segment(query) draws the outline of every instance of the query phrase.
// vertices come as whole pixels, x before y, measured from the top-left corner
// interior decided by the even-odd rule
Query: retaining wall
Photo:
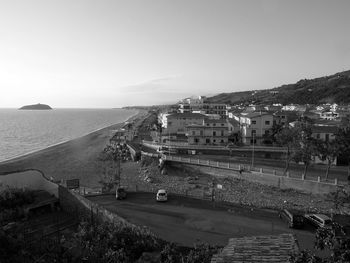
[[[342,188],[342,186],[333,184],[301,179],[275,175],[257,172],[245,172],[239,173],[238,171],[231,169],[219,168],[180,163],[170,161],[166,161],[167,165],[178,167],[188,167],[192,169],[194,168],[203,173],[209,174],[215,176],[232,177],[242,179],[249,181],[271,186],[277,187],[281,189],[295,189],[302,192],[306,193],[317,194],[326,194],[337,191],[338,188]]]
[[[52,182],[47,178],[44,175],[41,171],[32,169],[34,170],[15,171],[7,172],[0,175],[0,183],[3,187],[18,188],[26,188],[34,190],[44,190],[58,197],[58,185]]]

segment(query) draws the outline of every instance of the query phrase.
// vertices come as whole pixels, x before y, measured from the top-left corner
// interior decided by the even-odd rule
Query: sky
[[[183,98],[195,95],[213,95],[218,93],[273,88],[283,84],[294,83],[301,79],[319,77],[350,69],[350,36],[349,32],[350,18],[350,0],[289,0],[138,0],[93,0],[0,0],[0,108],[12,107],[16,108],[27,104],[44,103],[56,108],[108,108],[128,106],[174,103]]]

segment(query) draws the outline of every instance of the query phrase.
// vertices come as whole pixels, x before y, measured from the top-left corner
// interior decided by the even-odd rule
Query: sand
[[[5,172],[14,171],[18,171],[26,169],[40,169],[48,178],[52,177],[56,180],[64,179],[80,179],[80,185],[93,188],[102,186],[98,182],[100,179],[101,170],[102,168],[98,158],[101,152],[108,143],[111,136],[111,130],[117,129],[122,127],[124,123],[119,123],[97,131],[76,139],[35,152],[0,163],[0,174]],[[142,118],[147,113],[144,111],[139,111],[139,113],[128,120],[130,122]]]

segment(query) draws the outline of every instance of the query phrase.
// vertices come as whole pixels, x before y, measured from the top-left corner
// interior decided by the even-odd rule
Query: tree
[[[331,251],[331,255],[325,258],[321,258],[317,257],[308,250],[305,250],[298,254],[292,257],[291,262],[296,263],[301,263],[305,262],[310,263],[318,262],[329,263],[345,263],[350,262],[350,239],[345,233],[343,229],[340,225],[336,223],[332,223],[329,227],[318,228],[315,235],[315,248],[319,250],[329,249]]]
[[[104,175],[101,179],[100,182],[104,187],[106,191],[110,191],[114,186],[114,185],[118,186],[120,185],[121,167],[121,159],[125,156],[126,152],[126,146],[121,145],[118,141],[118,143],[114,143],[108,144],[100,155],[99,160],[103,162],[106,166],[104,169],[106,171]],[[112,173],[108,172],[110,167],[111,167],[112,171]]]
[[[279,144],[278,138],[279,134],[283,131],[284,128],[290,128],[287,126],[285,126],[282,124],[281,123],[279,124],[274,123],[271,129],[271,133],[268,134],[269,137],[273,144],[275,144],[275,143]]]
[[[278,145],[283,146],[287,148],[286,157],[286,161],[284,173],[286,173],[289,169],[290,162],[292,161],[295,156],[295,149],[297,149],[299,145],[300,133],[299,129],[295,127],[292,127],[286,126],[277,133],[275,137]]]
[[[315,142],[311,135],[312,135],[312,122],[307,119],[308,118],[303,118],[296,126],[296,128],[299,134],[298,137],[298,143],[296,144],[295,153],[293,156],[293,160],[297,163],[302,162],[304,163],[304,177],[306,176],[307,170],[312,160],[312,156],[314,155],[315,151]]]
[[[343,188],[338,188],[337,191],[329,193],[328,195],[328,199],[333,202],[336,212],[341,213],[341,209],[348,205],[350,202],[350,187],[345,187]]]
[[[338,223],[333,222],[331,226],[317,229],[315,237],[316,237],[315,246],[316,249],[324,250],[326,248],[330,249],[331,255],[327,262],[337,262],[341,263],[350,262],[350,239],[345,233],[342,227]]]
[[[338,142],[334,140],[330,141],[324,141],[319,139],[315,139],[315,146],[316,152],[315,150],[316,156],[317,156],[323,161],[327,161],[327,166],[325,178],[327,181],[328,177],[330,168],[333,163],[336,159],[340,152],[340,146]]]
[[[343,155],[347,157],[348,169],[348,179],[350,176],[350,128],[349,126],[345,126],[345,127],[339,129],[336,134],[336,139],[335,139],[339,146],[339,150]]]

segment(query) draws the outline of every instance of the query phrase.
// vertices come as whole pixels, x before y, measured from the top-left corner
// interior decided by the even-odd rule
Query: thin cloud
[[[177,89],[174,89],[174,86],[176,86],[176,82],[180,77],[180,75],[173,75],[175,76],[171,76],[162,78],[153,79],[139,84],[131,85],[123,87],[121,91],[124,93],[136,93],[141,94],[153,92],[159,92],[176,93]]]

